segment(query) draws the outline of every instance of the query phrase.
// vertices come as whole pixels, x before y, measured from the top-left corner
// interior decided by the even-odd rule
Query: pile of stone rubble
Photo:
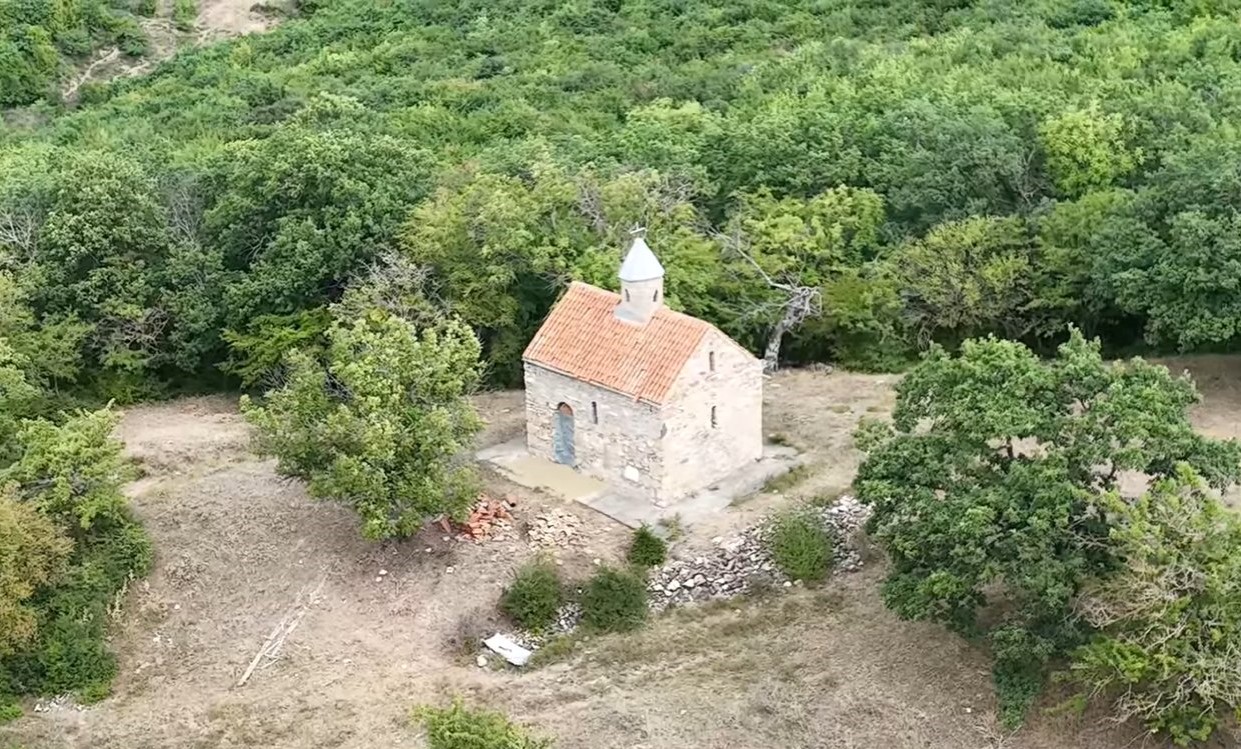
[[[578,543],[582,525],[580,518],[570,512],[559,509],[552,509],[531,519],[527,528],[530,545],[535,548],[544,549],[558,549]]]
[[[765,542],[768,524],[763,522],[727,539],[720,537],[713,540],[713,548],[694,557],[675,559],[651,571],[648,585],[650,609],[656,613],[675,605],[739,596],[760,588],[789,587],[793,585],[774,564]],[[825,528],[836,540],[834,574],[857,571],[864,565],[854,544],[855,535],[869,517],[871,509],[850,496],[842,496],[835,504],[815,510]],[[574,537],[580,524],[577,517],[559,509],[537,517],[530,527],[531,544],[542,546],[565,542],[566,538]],[[522,647],[534,651],[556,636],[572,632],[579,624],[582,612],[578,603],[567,603],[558,610],[555,622],[547,631],[534,633],[518,630],[504,636]]]
[[[76,702],[75,698],[70,694],[64,694],[58,696],[41,700],[35,703],[34,708],[34,713],[44,713],[56,711],[72,710],[81,711],[85,708]]]
[[[731,539],[714,538],[715,547],[708,552],[691,558],[677,559],[652,572],[649,585],[651,610],[660,611],[670,606],[706,600],[731,598],[756,589],[792,585],[774,564],[764,541],[767,528],[765,523],[747,529]],[[863,564],[852,542],[853,536],[869,517],[869,509],[850,496],[844,496],[836,503],[817,511],[825,527],[836,540],[834,572],[839,573],[859,570]]]

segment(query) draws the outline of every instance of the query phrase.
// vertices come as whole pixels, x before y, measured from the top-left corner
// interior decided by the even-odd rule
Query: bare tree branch
[[[780,304],[780,316],[769,336],[764,353],[764,367],[766,371],[773,371],[779,368],[779,357],[783,339],[787,334],[802,325],[807,320],[822,315],[822,292],[820,288],[796,283],[791,280],[780,281],[768,274],[747,250],[748,244],[737,225],[731,235],[717,231],[713,232],[715,236],[727,250],[741,257],[756,271],[769,287],[782,293]]]

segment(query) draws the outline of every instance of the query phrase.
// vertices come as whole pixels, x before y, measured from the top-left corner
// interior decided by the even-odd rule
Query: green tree
[[[1241,707],[1241,600],[1241,518],[1209,493],[1207,486],[1184,465],[1176,474],[1159,480],[1139,499],[1133,502],[1116,495],[1105,497],[1104,509],[1114,522],[1109,536],[1121,564],[1120,573],[1085,589],[1075,609],[1098,632],[1089,643],[1072,654],[1071,676],[1091,692],[1109,697],[1119,718],[1142,718],[1153,730],[1167,732],[1179,746],[1208,739],[1225,715]]]
[[[1043,122],[1039,129],[1040,143],[1046,155],[1047,165],[1058,189],[1069,197],[1076,197],[1092,190],[1110,187],[1132,172],[1143,161],[1141,152],[1131,150],[1127,145],[1125,120],[1120,114],[1102,112],[1096,103],[1087,107],[1066,110]]]
[[[48,517],[36,510],[34,506],[19,499],[12,487],[0,487],[0,659],[27,646],[35,639],[38,621],[38,612],[29,601],[41,587],[52,583],[63,570],[73,545]]]
[[[1031,327],[1026,307],[1030,301],[1032,281],[1032,245],[1022,221],[1016,218],[978,217],[937,226],[924,237],[898,248],[890,257],[890,265],[905,298],[905,315],[921,341],[941,340],[952,343],[968,337],[991,333],[1002,333],[1008,337],[1019,337]]]
[[[289,354],[287,383],[268,393],[262,405],[243,397],[242,410],[258,430],[257,445],[262,452],[278,457],[281,472],[306,479],[312,497],[342,501],[358,512],[363,536],[376,539],[411,535],[430,517],[443,513],[457,516],[466,511],[476,495],[473,471],[459,456],[481,425],[467,397],[480,381],[479,342],[467,328],[455,320],[420,332],[405,320],[377,311],[364,318],[335,324],[327,333],[328,344],[322,363],[304,351]]]
[[[1133,268],[1123,279],[1127,295],[1148,314],[1147,337],[1153,344],[1173,343],[1183,351],[1241,339],[1241,230],[1241,215],[1216,218],[1197,212],[1187,212],[1175,216],[1171,222],[1170,237],[1165,251],[1151,257],[1147,268]]]
[[[321,102],[303,112],[300,120],[264,139],[236,141],[217,154],[203,188],[206,204],[202,227],[202,246],[218,250],[227,281],[216,311],[228,329],[244,329],[257,316],[290,314],[335,300],[352,274],[395,245],[396,233],[412,205],[425,189],[425,175],[420,153],[384,136],[377,137],[344,128],[331,121],[333,106]],[[330,119],[322,126],[317,118]]]
[[[75,536],[81,537],[96,524],[123,524],[127,519],[126,503],[120,487],[133,474],[122,457],[122,445],[112,435],[117,423],[117,416],[108,409],[91,412],[79,412],[58,423],[45,419],[25,420],[18,429],[19,457],[11,465],[0,469],[0,483],[17,483],[20,496],[63,525],[76,531]]]
[[[1139,359],[1115,364],[1103,363],[1097,342],[1089,343],[1076,330],[1054,360],[1042,361],[1022,345],[993,338],[967,341],[956,358],[937,348],[899,384],[893,425],[868,424],[859,434],[859,444],[868,454],[855,480],[859,498],[875,508],[868,529],[887,551],[893,565],[882,590],[886,604],[904,618],[938,621],[967,636],[986,636],[993,648],[995,679],[1005,722],[1017,723],[1040,690],[1048,665],[1082,643],[1091,630],[1073,611],[1074,600],[1087,582],[1117,567],[1118,557],[1110,544],[1106,502],[1121,472],[1137,471],[1157,479],[1173,475],[1181,462],[1190,465],[1216,488],[1235,482],[1241,469],[1241,448],[1234,442],[1215,441],[1194,432],[1186,411],[1198,398],[1192,382]]]
[[[1089,334],[1114,325],[1128,316],[1139,318],[1130,327],[1137,328],[1149,304],[1149,290],[1145,288],[1145,270],[1167,250],[1157,231],[1149,226],[1143,218],[1143,207],[1135,194],[1124,190],[1106,190],[1087,194],[1076,200],[1057,202],[1037,221],[1035,288],[1029,307],[1036,331],[1042,335],[1057,335],[1069,324],[1076,324]]]
[[[28,381],[26,373],[31,365],[28,358],[19,354],[12,349],[5,338],[0,338],[0,465],[6,464],[16,453],[17,447],[15,441],[21,417],[31,414],[42,394],[40,390]]]

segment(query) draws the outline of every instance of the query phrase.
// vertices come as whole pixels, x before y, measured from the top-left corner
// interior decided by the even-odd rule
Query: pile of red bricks
[[[477,502],[464,523],[458,525],[461,537],[479,542],[487,540],[512,530],[513,510],[516,506],[516,501],[510,496],[499,499],[481,493]]]

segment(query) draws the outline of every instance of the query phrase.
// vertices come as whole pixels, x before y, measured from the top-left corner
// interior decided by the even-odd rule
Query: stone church
[[[578,282],[571,284],[524,352],[528,451],[616,485],[629,486],[662,507],[692,495],[762,456],[762,363],[713,325],[664,306],[664,269],[638,230],[619,271],[620,294]]]

